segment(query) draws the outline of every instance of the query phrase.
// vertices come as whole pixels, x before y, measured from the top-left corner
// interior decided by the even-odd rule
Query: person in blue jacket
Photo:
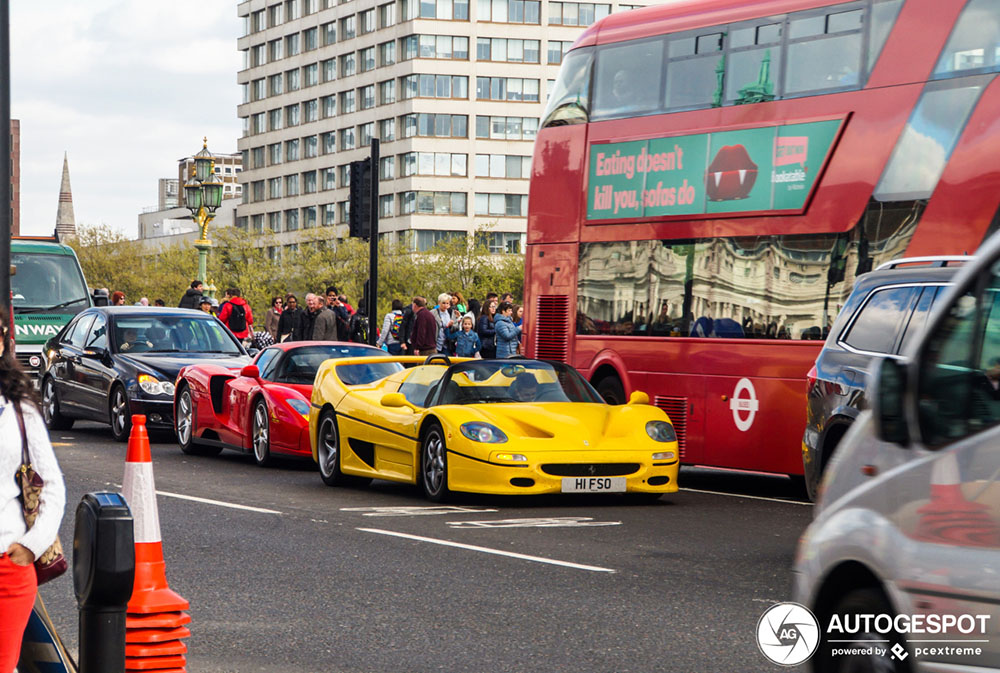
[[[523,328],[514,325],[513,319],[513,304],[509,302],[504,302],[499,305],[498,316],[495,322],[496,342],[496,358],[501,359],[517,353],[520,335]]]
[[[456,355],[460,357],[474,357],[481,352],[481,342],[477,334],[473,329],[473,316],[469,314],[463,317],[462,322],[462,330],[457,334],[456,341]]]

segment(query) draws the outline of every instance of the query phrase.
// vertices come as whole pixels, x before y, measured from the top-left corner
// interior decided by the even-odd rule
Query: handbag
[[[30,529],[38,515],[41,494],[44,483],[42,479],[32,468],[24,419],[20,402],[16,402],[14,406],[22,440],[22,458],[20,467],[17,473],[17,479],[21,487],[23,513],[26,525]],[[65,573],[68,567],[58,535],[55,540],[34,562],[38,585],[49,581]]]

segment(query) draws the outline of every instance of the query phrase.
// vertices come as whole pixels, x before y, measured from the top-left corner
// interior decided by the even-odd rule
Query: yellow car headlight
[[[645,428],[649,437],[655,441],[660,442],[667,443],[676,441],[677,439],[673,426],[669,422],[656,420],[647,422]]]
[[[483,422],[467,422],[460,426],[461,433],[467,438],[476,442],[489,443],[502,443],[506,442],[508,438],[503,431],[491,424]]]

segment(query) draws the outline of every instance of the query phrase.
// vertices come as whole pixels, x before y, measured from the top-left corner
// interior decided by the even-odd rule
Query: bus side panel
[[[987,86],[971,115],[946,167],[906,252],[907,256],[954,254],[971,254],[978,248],[1000,202],[1000,168],[995,160],[1000,153],[1000,78],[996,78]]]
[[[550,245],[528,245],[525,262],[525,301],[527,318],[524,324],[523,342],[525,355],[531,357],[569,362],[569,355],[572,351],[575,330],[573,320],[575,313],[578,245],[574,243]]]
[[[528,244],[573,241],[578,240],[580,223],[584,218],[585,212],[580,210],[584,202],[584,170],[567,170],[567,167],[585,167],[587,124],[545,128],[535,141],[529,197],[527,230],[528,234]]]

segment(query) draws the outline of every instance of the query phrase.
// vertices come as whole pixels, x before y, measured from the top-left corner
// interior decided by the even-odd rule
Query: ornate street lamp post
[[[194,244],[199,254],[198,279],[207,284],[207,260],[212,244],[207,235],[208,225],[215,215],[216,210],[221,206],[223,191],[223,180],[214,173],[215,157],[207,150],[207,136],[203,141],[203,149],[194,156],[195,170],[194,174],[184,185],[185,207],[191,211],[193,219],[199,224],[200,236]]]

